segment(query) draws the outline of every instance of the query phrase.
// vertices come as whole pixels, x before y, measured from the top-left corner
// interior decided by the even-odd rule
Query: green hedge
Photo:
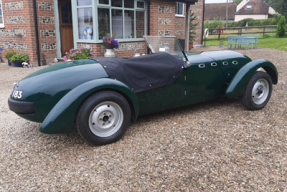
[[[279,37],[283,37],[285,36],[286,28],[286,20],[284,16],[280,15],[278,24],[277,29],[276,35]]]
[[[224,24],[222,20],[219,20],[215,19],[211,22],[207,21],[204,22],[204,28],[217,28],[219,24],[220,27],[223,27]]]
[[[245,19],[237,22],[228,23],[228,27],[245,27],[248,22],[248,26],[260,26],[273,25],[277,25],[278,23],[279,17],[275,16],[273,18],[261,20],[257,20],[250,18]],[[218,24],[220,27],[224,27],[222,26],[226,24],[221,20],[213,19],[215,20],[211,22],[207,21],[204,24],[204,28],[217,28]]]

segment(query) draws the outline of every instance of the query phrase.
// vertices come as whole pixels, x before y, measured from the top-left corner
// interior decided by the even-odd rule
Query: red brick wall
[[[193,12],[198,19],[199,20],[196,20],[192,23],[196,23],[200,24],[195,28],[196,36],[195,34],[196,40],[195,38],[194,44],[201,44],[202,34],[203,36],[202,31],[202,26],[203,12],[203,8],[204,0],[198,0],[198,2],[194,4],[196,5],[191,5],[191,12]]]
[[[25,53],[29,54],[29,62],[36,66],[37,66],[36,44],[33,3],[33,0],[17,1],[19,0],[2,0],[3,13],[5,28],[0,28],[0,46],[8,47],[5,43],[13,42],[12,43],[18,53]],[[185,38],[185,17],[175,17],[175,2],[160,0],[151,0],[150,12],[151,17],[150,24],[150,35],[175,36],[181,38]],[[45,58],[47,63],[52,62],[56,54],[57,49],[56,44],[54,9],[53,0],[37,0],[37,8],[39,31],[38,31],[40,43],[41,62]],[[120,43],[120,48],[115,51],[117,57],[130,57],[135,54],[134,50],[138,48],[137,52],[146,54],[146,47],[145,42],[126,42]],[[191,10],[200,19],[195,23],[199,23],[199,26],[195,28],[197,33],[195,44],[199,44],[201,41],[202,18],[203,0],[199,0],[199,2],[191,6]],[[96,44],[78,43],[78,47],[84,46],[91,48],[94,57],[103,56],[104,52],[102,44]],[[22,34],[22,36],[15,36],[15,34]],[[2,56],[6,53],[5,49]]]
[[[136,49],[136,52],[142,54],[146,54],[147,52],[147,47],[145,43],[145,42],[140,41],[142,42],[126,42],[120,43],[119,48],[120,49],[115,49],[115,51],[116,57],[129,58],[134,56]],[[93,44],[87,43],[79,43],[77,44],[78,48],[84,47],[89,49],[93,52],[92,57],[103,57],[105,52],[105,48],[104,48],[102,43],[96,43],[98,44],[92,43]]]
[[[186,21],[185,13],[186,5],[184,5],[184,17],[176,17],[175,14],[175,2],[171,2],[162,0],[151,0],[151,35],[173,36],[177,36],[178,38],[185,39],[185,19]],[[197,18],[199,19],[193,22],[195,23],[199,23],[195,30],[196,34],[196,39],[194,43],[195,44],[200,44],[201,42],[202,30],[201,32],[202,22],[203,4],[203,0],[197,0],[199,1],[195,5],[191,5],[191,12],[195,13],[195,16],[199,17]]]
[[[38,25],[39,33],[40,49],[40,53],[41,63],[42,65],[42,60],[46,59],[46,62],[49,63],[53,62],[54,57],[55,58],[57,50],[56,43],[55,21],[54,14],[54,5],[53,0],[39,0],[38,2],[37,0],[37,5]]]
[[[29,54],[29,59],[30,63],[35,64],[37,59],[36,52],[36,48],[35,31],[34,27],[34,22],[33,7],[32,0],[19,1],[11,0],[2,0],[3,14],[5,28],[0,28],[0,44],[4,46],[5,50],[3,51],[2,58],[4,58],[4,54],[8,51],[6,51],[7,46],[6,43],[12,42],[12,46],[15,48],[17,53],[22,53]],[[19,36],[15,36],[15,34],[22,34]]]
[[[29,62],[36,66],[37,66],[38,62],[36,53],[37,51],[35,25],[34,16],[33,1],[31,0],[22,1],[8,0],[2,0],[3,13],[5,28],[0,29],[0,43],[4,44],[4,48],[7,48],[6,43],[12,42],[12,46],[15,48],[17,53],[22,53],[29,54]],[[55,56],[56,52],[56,43],[54,15],[54,7],[53,0],[46,0],[44,1],[37,1],[37,7],[38,21],[39,31],[38,31],[40,43],[41,65],[44,58],[47,63],[52,62]],[[22,34],[24,36],[14,36],[18,33]],[[5,49],[2,56],[7,52]]]

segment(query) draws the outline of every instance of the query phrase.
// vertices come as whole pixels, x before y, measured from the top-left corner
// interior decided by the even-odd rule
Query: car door
[[[225,90],[227,85],[225,82],[224,76],[220,67],[219,64],[209,57],[201,55],[195,55],[188,58],[192,66],[184,69],[182,73],[184,75],[185,83],[186,94],[185,101],[186,104],[191,104],[211,99],[224,95]]]
[[[154,89],[138,94],[137,94],[139,103],[140,113],[139,115],[165,110],[182,106],[188,105],[215,98],[224,95],[225,90],[227,86],[225,82],[224,76],[220,67],[213,59],[207,56],[199,55],[194,55],[189,57],[191,65],[187,68],[183,68],[181,75],[173,83],[160,88]]]
[[[140,114],[138,115],[141,115],[169,109],[177,107],[184,105],[185,95],[185,83],[184,76],[182,73],[173,83],[165,86],[137,94],[138,102],[139,102]]]

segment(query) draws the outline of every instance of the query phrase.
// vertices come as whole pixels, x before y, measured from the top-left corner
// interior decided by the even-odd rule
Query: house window
[[[138,40],[145,35],[146,12],[145,7],[145,1],[141,0],[77,0],[78,4],[77,8],[78,16],[77,24],[78,28],[78,42],[101,42],[104,37],[113,37],[121,41],[124,40]]]
[[[176,6],[175,15],[178,16],[183,16],[184,14],[183,15],[184,4],[179,2],[176,2]]]
[[[79,39],[84,39],[93,40],[93,13],[92,8],[79,8],[78,11],[78,25]]]
[[[247,5],[246,10],[251,10],[252,9],[252,5]]]
[[[2,0],[0,0],[0,27],[4,28],[2,27],[4,27],[4,22],[3,13],[2,4]]]

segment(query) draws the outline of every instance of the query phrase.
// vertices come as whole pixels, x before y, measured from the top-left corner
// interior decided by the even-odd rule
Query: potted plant
[[[8,61],[8,65],[11,66],[11,60],[10,62],[11,57],[15,55],[17,53],[13,52],[7,52],[4,56]]]
[[[194,30],[197,25],[198,27],[198,23],[193,23],[194,20],[197,20],[197,18],[194,14],[193,12],[190,16],[190,25],[189,32],[190,30],[189,35],[189,51],[193,46],[193,41],[195,40],[195,36],[194,36],[196,33]]]
[[[8,65],[11,66],[11,63],[10,58],[17,53],[16,52],[16,51],[13,46],[12,42],[8,42],[10,43],[5,43],[5,47],[7,47],[6,51],[8,52],[3,56],[8,60]]]
[[[65,56],[64,57],[65,62],[67,60],[76,60],[85,59],[91,57],[92,53],[90,50],[91,49],[82,48],[78,48],[80,49],[71,49],[68,53],[67,51]]]
[[[27,61],[29,56],[27,55],[29,54],[14,54],[10,59],[11,63],[12,61],[15,67],[22,67],[22,62]]]
[[[103,39],[103,44],[106,50],[106,53],[103,55],[106,57],[115,57],[115,54],[113,49],[118,49],[119,47],[119,42],[112,37],[109,38],[105,37]]]

